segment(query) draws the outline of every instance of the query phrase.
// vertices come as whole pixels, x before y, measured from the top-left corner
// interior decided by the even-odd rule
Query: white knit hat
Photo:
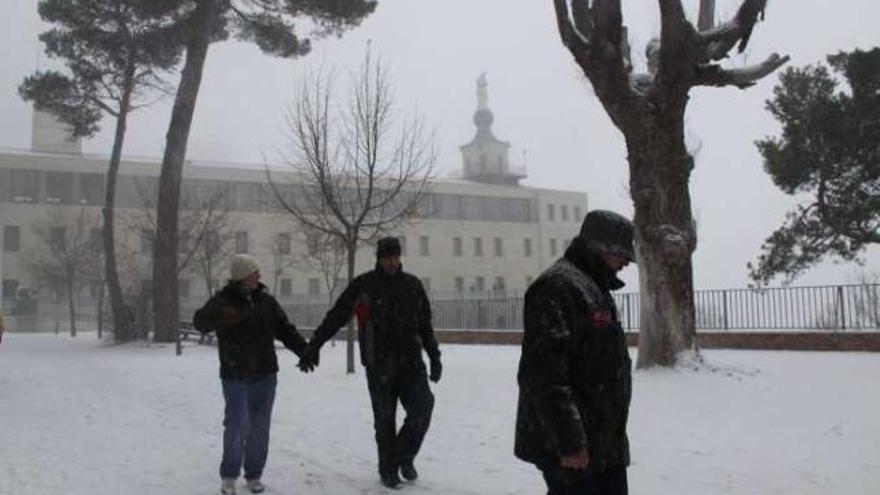
[[[251,274],[260,270],[260,262],[254,257],[247,254],[237,254],[233,256],[230,265],[230,272],[232,280],[241,280]]]

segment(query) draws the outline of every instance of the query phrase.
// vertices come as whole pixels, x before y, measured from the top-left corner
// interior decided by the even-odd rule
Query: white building
[[[511,166],[508,157],[509,144],[494,137],[491,128],[493,116],[489,109],[485,77],[478,81],[478,108],[473,117],[477,130],[472,142],[462,146],[462,178],[433,180],[426,214],[398,233],[404,245],[404,269],[419,276],[434,297],[495,291],[520,294],[537,274],[562,254],[588,209],[586,193],[533,188],[518,185],[526,170]],[[81,154],[78,143],[66,141],[64,131],[38,111],[34,118],[32,150],[0,150],[0,221],[3,247],[0,265],[3,298],[12,298],[23,288],[38,287],[27,261],[41,246],[33,228],[57,212],[88,216],[94,229],[99,227],[108,157]],[[287,267],[275,277],[273,266],[279,255],[294,259],[305,250],[293,218],[272,205],[263,166],[191,162],[185,166],[182,199],[183,208],[193,208],[193,199],[221,186],[229,192],[230,224],[234,224],[236,250],[252,253],[263,261],[263,280],[285,304],[297,298],[327,294],[321,273],[301,264]],[[160,159],[124,159],[120,171],[117,199],[117,238],[120,254],[123,283],[131,290],[149,277],[150,242],[134,228],[132,218],[147,215],[155,201]],[[187,269],[180,274],[182,306],[192,307],[205,299],[209,288]],[[364,247],[357,256],[358,271],[370,269],[374,263],[373,247]],[[95,289],[82,291],[81,302],[93,301]]]

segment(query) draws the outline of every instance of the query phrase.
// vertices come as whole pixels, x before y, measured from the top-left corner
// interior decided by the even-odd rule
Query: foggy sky
[[[471,118],[476,106],[475,80],[485,70],[489,83],[489,104],[495,115],[494,134],[512,144],[511,164],[528,166],[527,186],[586,191],[591,208],[607,208],[631,215],[625,144],[557,36],[552,0],[379,0],[377,12],[345,37],[314,42],[312,55],[296,60],[282,60],[263,55],[253,46],[228,41],[210,48],[190,139],[188,159],[260,164],[264,156],[275,157],[284,140],[283,108],[290,102],[299,77],[319,67],[333,67],[343,74],[354,69],[363,57],[367,41],[388,61],[400,111],[406,114],[416,107],[436,131],[439,156],[437,168],[441,176],[461,167],[460,146],[471,139],[475,130]],[[775,73],[744,92],[734,88],[699,88],[692,91],[687,123],[691,144],[700,149],[690,186],[699,239],[694,259],[696,288],[741,287],[747,283],[746,262],[756,259],[761,242],[782,222],[785,210],[798,202],[775,188],[763,169],[754,141],[779,130],[763,106],[777,80]],[[728,66],[759,62],[772,52],[791,55],[793,67],[820,62],[828,53],[880,45],[880,3],[875,0],[771,0],[764,21],[756,27],[746,54],[727,61]],[[0,147],[26,149],[30,143],[31,109],[17,96],[16,85],[33,69],[52,67],[36,37],[46,27],[36,15],[36,0],[5,0],[0,25]],[[125,155],[161,157],[172,101],[170,97],[131,116],[129,123]],[[644,42],[659,33],[659,13],[656,0],[623,0],[637,70],[644,71]],[[859,267],[827,264],[798,279],[795,284],[854,283]],[[112,123],[105,119],[103,133],[83,145],[86,152],[108,154],[112,140]],[[728,18],[739,3],[734,0],[717,0],[720,17]],[[869,253],[867,271],[880,271],[880,248]],[[625,278],[635,290],[636,271],[629,268]],[[683,0],[694,17],[698,0]]]

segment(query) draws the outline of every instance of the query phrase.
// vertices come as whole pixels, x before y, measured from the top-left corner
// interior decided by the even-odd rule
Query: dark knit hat
[[[586,215],[579,234],[589,248],[598,252],[620,256],[631,262],[635,262],[635,257],[633,241],[634,237],[634,227],[630,220],[614,212],[606,210],[593,210]]]
[[[402,251],[400,241],[395,237],[386,237],[379,240],[377,244],[376,253],[377,260],[388,256],[400,256]]]

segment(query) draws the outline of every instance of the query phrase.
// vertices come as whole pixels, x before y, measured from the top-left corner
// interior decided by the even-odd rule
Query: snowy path
[[[637,371],[630,428],[634,462],[630,471],[631,491],[634,495],[685,494],[817,494],[877,495],[880,491],[880,354],[731,351],[706,351],[707,358],[719,371]],[[103,347],[92,336],[68,337],[7,334],[0,348],[0,495],[205,495],[218,493],[217,467],[219,462],[222,403],[214,348],[191,346],[178,358],[171,347],[138,345]],[[417,484],[406,484],[401,493],[458,495],[481,494],[540,494],[544,489],[537,471],[511,457],[516,396],[515,377],[517,347],[444,346],[445,376],[435,391],[437,402],[432,428],[417,463],[421,476]],[[370,410],[362,370],[354,377],[343,374],[344,346],[328,347],[322,354],[322,366],[313,376],[297,372],[293,355],[282,353],[269,463],[264,478],[271,494],[343,495],[390,493],[376,481]]]

